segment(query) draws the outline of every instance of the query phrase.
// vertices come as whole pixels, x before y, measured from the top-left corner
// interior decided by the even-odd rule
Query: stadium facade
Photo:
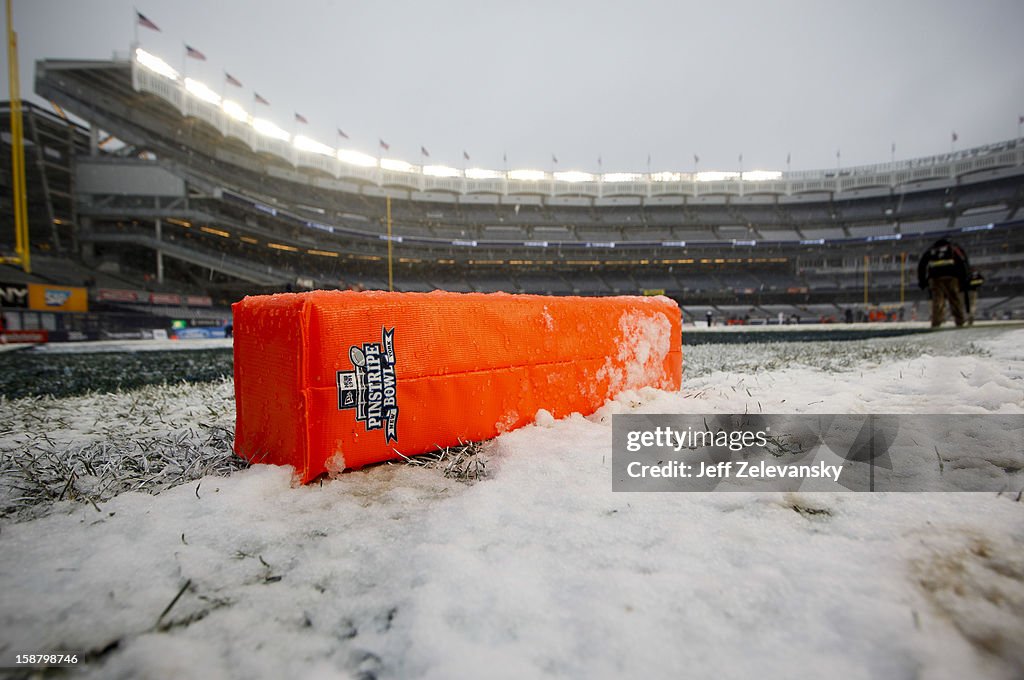
[[[78,263],[85,270],[228,302],[247,292],[340,287],[387,288],[390,274],[396,290],[496,291],[588,295],[663,293],[677,300],[692,317],[713,308],[718,315],[760,317],[804,311],[805,318],[842,316],[845,310],[891,305],[907,310],[923,298],[916,285],[917,256],[938,236],[951,236],[962,243],[986,278],[981,316],[1015,314],[1024,290],[1024,142],[1014,140],[937,156],[861,167],[785,173],[553,173],[422,166],[340,150],[286,132],[180,74],[152,55],[136,49],[130,60],[94,61],[47,60],[36,63],[36,93],[89,124],[84,127],[37,107],[27,107],[30,226],[34,247],[42,254]]]

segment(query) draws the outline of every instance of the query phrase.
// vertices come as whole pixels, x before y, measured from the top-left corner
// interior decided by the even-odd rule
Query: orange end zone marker
[[[316,291],[306,293],[248,297],[233,305],[237,454],[251,461],[294,466],[302,482],[308,482],[329,469],[335,471],[427,452],[464,442],[484,440],[532,422],[538,409],[546,409],[559,419],[575,412],[590,414],[620,391],[648,386],[669,390],[680,389],[682,365],[680,309],[665,297],[613,297],[595,298],[494,294]]]

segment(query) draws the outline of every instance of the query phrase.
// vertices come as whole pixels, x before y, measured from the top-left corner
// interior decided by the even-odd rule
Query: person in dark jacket
[[[938,240],[921,256],[918,267],[918,281],[920,288],[929,290],[931,299],[931,324],[932,328],[940,326],[944,319],[945,303],[948,302],[957,327],[963,326],[966,321],[964,293],[967,289],[968,283],[969,262],[966,254],[960,246],[942,237]]]

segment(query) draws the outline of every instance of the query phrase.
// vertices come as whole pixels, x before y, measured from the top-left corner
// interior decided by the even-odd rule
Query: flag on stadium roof
[[[254,92],[254,98],[257,103],[265,105],[270,105],[270,102],[258,94],[259,93]]]
[[[952,141],[955,142],[958,140],[958,136],[956,132],[954,131],[953,130],[951,137]]]
[[[470,160],[470,156],[467,151],[464,150],[463,152],[463,156],[464,160],[468,161]]]
[[[694,165],[699,164],[699,156],[696,154],[694,154],[694,162],[696,164]]]
[[[552,154],[552,159],[553,163],[557,164],[558,163],[558,159],[556,155],[554,154]]]
[[[337,128],[337,134],[341,137],[345,139],[349,139],[349,137],[341,128]]]
[[[186,50],[186,54],[188,57],[203,61],[206,61],[206,56],[200,51],[196,49],[191,46],[186,44],[185,46]]]
[[[1024,115],[1019,115],[1018,118],[1018,124],[1024,124]]]
[[[384,141],[383,139],[379,139],[379,143],[380,147],[384,150],[389,150],[390,148],[389,144]]]
[[[294,115],[296,123],[297,122],[303,124],[308,124],[308,120],[302,115],[296,112]]]
[[[423,156],[428,158],[430,157],[430,153],[429,152],[425,147],[421,145],[421,150],[420,148],[421,153]]]
[[[234,86],[239,87],[243,87],[242,83],[238,80],[229,74],[230,73],[225,72],[225,78],[227,83]]]
[[[158,32],[161,31],[159,27],[140,12],[136,10],[137,18],[137,23],[142,26]]]

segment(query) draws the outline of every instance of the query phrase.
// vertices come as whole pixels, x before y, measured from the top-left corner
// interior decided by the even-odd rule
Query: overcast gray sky
[[[424,145],[432,162],[462,167],[464,149],[475,166],[501,169],[507,152],[509,167],[597,171],[600,156],[604,171],[646,171],[649,155],[652,170],[692,170],[698,154],[700,170],[737,170],[742,153],[744,169],[785,169],[788,153],[794,170],[828,168],[846,166],[889,161],[893,142],[899,159],[949,152],[954,131],[959,149],[1015,138],[1024,106],[1024,3],[1020,0],[742,0],[720,1],[418,0],[248,0],[14,0],[14,25],[19,34],[22,97],[33,98],[33,62],[45,58],[107,58],[126,55],[135,30],[135,8],[159,26],[160,32],[137,27],[141,46],[220,91],[227,71],[245,86],[226,90],[248,109],[292,131],[296,111],[310,122],[299,131],[322,141],[377,155],[379,138],[390,144],[390,156],[421,164]],[[205,53],[206,62],[183,58],[185,43]],[[268,109],[253,103],[254,91],[272,103]],[[347,142],[336,137],[338,126],[351,137]]]

